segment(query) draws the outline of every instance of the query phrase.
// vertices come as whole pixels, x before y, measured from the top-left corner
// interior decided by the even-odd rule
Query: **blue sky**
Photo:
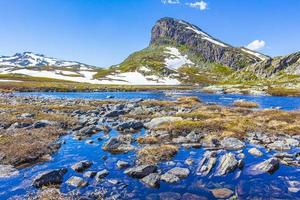
[[[250,47],[255,48],[264,53],[272,56],[288,54],[293,52],[300,51],[300,0],[203,0],[158,0],[0,0],[0,55],[11,55],[17,52],[30,51],[68,60],[74,60],[102,67],[106,67],[120,62],[133,52],[142,49],[148,45],[150,38],[150,32],[153,25],[159,18],[167,16],[185,20],[196,25],[213,36],[234,46],[245,46],[256,40]]]

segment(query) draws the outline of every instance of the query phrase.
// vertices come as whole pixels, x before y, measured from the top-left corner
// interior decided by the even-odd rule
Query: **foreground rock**
[[[217,176],[222,176],[234,171],[237,167],[239,163],[235,157],[234,154],[230,153],[226,153],[221,157],[220,162],[217,168],[216,175]]]
[[[161,176],[157,173],[152,173],[148,175],[141,179],[141,181],[145,184],[150,187],[157,188],[155,187],[159,187],[160,177]]]
[[[81,178],[80,177],[72,176],[72,177],[68,179],[66,183],[71,186],[76,187],[84,187],[88,185],[88,183]]]
[[[102,170],[98,172],[97,173],[95,176],[97,182],[103,181],[101,180],[106,177],[109,173],[109,171],[105,169]]]
[[[215,165],[217,161],[216,155],[218,154],[214,151],[206,151],[204,154],[202,160],[201,158],[196,174],[197,172],[197,175],[205,176],[209,174],[210,173],[212,169]]]
[[[44,186],[55,185],[61,184],[63,181],[63,175],[67,173],[67,169],[65,168],[61,169],[54,170],[48,171],[47,171],[40,174],[33,180],[33,186],[40,188]]]
[[[83,161],[81,161],[71,166],[72,169],[77,172],[82,172],[87,169],[92,165],[92,162],[85,160]]]
[[[269,173],[271,174],[275,172],[279,167],[279,162],[278,158],[273,157],[258,164],[250,168],[250,173],[253,174]]]
[[[126,170],[125,171],[124,173],[134,178],[143,178],[148,175],[152,173],[155,173],[157,170],[157,166],[153,165],[141,165],[139,166],[133,167]]]

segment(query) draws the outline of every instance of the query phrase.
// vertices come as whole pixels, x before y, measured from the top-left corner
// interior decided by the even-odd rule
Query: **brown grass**
[[[245,108],[259,108],[259,104],[258,104],[255,102],[248,101],[242,100],[237,100],[233,102],[233,106]]]
[[[45,127],[47,128],[33,129],[31,130],[17,129],[13,131],[5,131],[4,134],[2,129],[0,135],[1,135],[0,140],[0,152],[5,155],[4,159],[0,162],[3,164],[10,164],[16,166],[27,164],[37,161],[43,156],[47,154],[51,154],[52,152],[56,150],[57,146],[52,143],[60,137],[60,136],[64,134],[63,130],[59,129],[56,127]]]
[[[141,137],[137,138],[137,142],[141,144],[157,144],[159,141],[157,137],[151,136],[144,136],[146,137]]]
[[[159,162],[170,160],[176,154],[178,150],[178,147],[173,145],[168,145],[164,144],[166,145],[159,145],[151,146],[147,146],[139,150],[137,155],[138,159],[138,162],[142,164],[155,164]]]

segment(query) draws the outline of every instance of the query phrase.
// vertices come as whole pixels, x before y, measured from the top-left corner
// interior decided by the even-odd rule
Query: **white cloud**
[[[265,47],[266,43],[265,41],[261,40],[254,40],[254,41],[250,43],[245,47],[251,50],[259,50]]]
[[[178,4],[181,2],[178,0],[161,0],[162,3],[167,4]]]
[[[187,3],[185,4],[192,8],[195,8],[201,10],[206,10],[208,7],[208,5],[205,1],[201,0],[202,1],[191,3]]]

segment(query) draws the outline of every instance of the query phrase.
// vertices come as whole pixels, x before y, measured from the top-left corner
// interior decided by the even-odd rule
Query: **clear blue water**
[[[267,96],[241,95],[239,94],[212,94],[200,92],[192,91],[184,91],[179,93],[175,93],[170,96],[164,92],[150,91],[148,92],[38,92],[20,93],[16,93],[16,95],[21,96],[34,96],[54,98],[70,98],[74,99],[78,98],[93,99],[107,99],[110,95],[114,99],[140,99],[138,98],[146,99],[169,100],[173,100],[179,96],[198,96],[202,101],[215,103],[227,106],[232,104],[232,102],[239,99],[243,99],[248,101],[252,101],[257,103],[263,108],[278,108],[286,110],[291,110],[300,109],[300,97],[289,97]]]
[[[208,189],[223,188],[228,188],[238,194],[241,199],[253,199],[256,197],[261,197],[258,199],[296,199],[300,197],[300,192],[294,193],[288,190],[287,180],[296,181],[300,181],[300,169],[295,167],[280,165],[280,168],[273,174],[249,175],[248,171],[249,167],[266,159],[272,156],[275,152],[266,152],[263,147],[257,146],[265,155],[258,158],[253,156],[248,153],[248,149],[254,146],[249,145],[242,151],[246,156],[244,160],[246,165],[243,170],[238,169],[226,176],[222,177],[217,177],[213,175],[215,168],[209,175],[204,177],[196,175],[196,169],[205,149],[187,149],[181,148],[173,160],[177,166],[188,167],[191,172],[189,176],[178,183],[174,184],[169,184],[162,182],[159,189],[149,188],[142,184],[139,180],[131,178],[125,175],[122,170],[116,168],[116,161],[121,160],[127,161],[134,166],[135,152],[130,152],[126,154],[111,154],[102,150],[101,147],[106,140],[98,141],[97,138],[101,137],[105,134],[101,132],[86,140],[93,140],[95,144],[88,144],[84,141],[78,141],[73,139],[71,135],[64,136],[61,140],[65,142],[62,146],[56,153],[52,155],[52,160],[19,170],[19,175],[13,177],[0,179],[0,199],[6,199],[31,192],[37,191],[31,185],[33,178],[41,172],[51,169],[56,169],[64,167],[68,168],[68,172],[64,177],[64,182],[73,175],[83,177],[82,173],[74,172],[70,167],[75,163],[82,160],[89,160],[93,162],[92,167],[88,170],[99,171],[105,168],[110,172],[106,179],[118,179],[122,184],[113,185],[108,182],[97,183],[94,179],[83,178],[90,183],[87,187],[79,189],[81,194],[101,188],[106,188],[112,195],[121,191],[122,199],[144,199],[148,197],[151,199],[159,199],[158,195],[163,192],[176,192],[182,195],[187,192],[212,199],[214,198]],[[300,99],[288,97],[253,96],[239,95],[216,95],[200,93],[185,93],[170,97],[161,92],[133,92],[127,93],[121,92],[109,93],[20,93],[17,95],[26,95],[62,98],[78,98],[105,99],[110,95],[118,99],[135,99],[139,98],[150,99],[172,99],[179,95],[195,95],[200,97],[203,101],[219,103],[225,105],[229,105],[236,99],[244,99],[260,103],[262,108],[279,107],[288,110],[300,108]],[[76,189],[63,183],[60,188],[62,192],[66,193]],[[165,162],[160,164],[159,168],[164,172],[174,167],[169,165]],[[194,159],[194,163],[190,167],[183,162],[188,158]],[[113,136],[119,134],[113,129],[108,135]],[[138,133],[134,134],[135,137],[145,134],[143,129]],[[108,156],[107,161],[102,159],[103,156]],[[300,151],[300,149],[294,149],[291,151]]]

